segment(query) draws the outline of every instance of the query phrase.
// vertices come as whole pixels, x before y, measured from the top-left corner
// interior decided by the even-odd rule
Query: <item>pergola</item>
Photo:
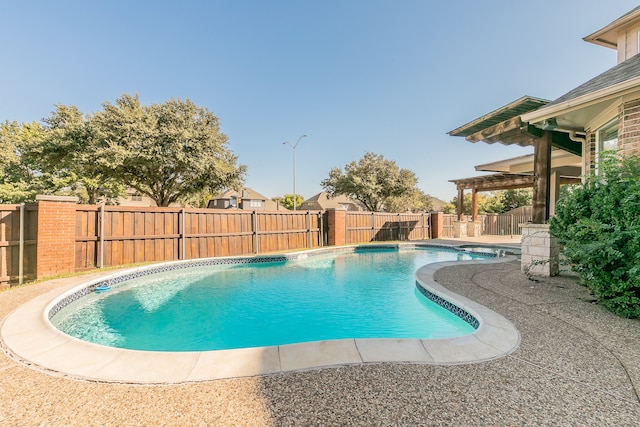
[[[534,154],[505,160],[486,165],[477,166],[476,170],[500,172],[496,174],[453,180],[458,190],[458,218],[462,219],[464,190],[472,189],[473,220],[477,220],[477,193],[481,191],[490,191],[533,187],[533,223],[544,224],[549,217],[558,194],[559,184],[566,183],[580,182],[582,147],[583,138],[576,132],[564,130],[556,132],[554,123],[543,123],[541,127],[535,127],[523,122],[520,116],[546,105],[549,101],[534,97],[524,96],[500,108],[449,132],[450,136],[463,136],[466,140],[474,143],[480,141],[492,144],[498,142],[507,145],[534,146]]]

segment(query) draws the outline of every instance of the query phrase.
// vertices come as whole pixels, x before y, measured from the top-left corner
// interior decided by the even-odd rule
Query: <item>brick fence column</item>
[[[73,272],[75,268],[76,209],[77,197],[39,195],[35,197],[38,204],[38,225],[36,249],[37,253],[36,266],[36,277],[40,278],[57,274]]]
[[[430,212],[431,220],[431,239],[437,239],[443,237],[443,232],[444,216],[443,212]]]
[[[328,228],[327,232],[328,236],[328,245],[333,246],[337,246],[346,245],[346,209],[327,209],[328,218],[327,219]]]

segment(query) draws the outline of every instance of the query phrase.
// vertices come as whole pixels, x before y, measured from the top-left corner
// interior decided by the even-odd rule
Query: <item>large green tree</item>
[[[125,187],[119,179],[106,173],[103,169],[96,167],[98,160],[95,140],[91,137],[90,126],[91,117],[85,117],[77,107],[72,106],[57,105],[50,117],[43,119],[44,125],[44,131],[43,136],[38,144],[32,144],[22,155],[25,160],[36,168],[47,177],[48,182],[55,183],[58,188],[57,194],[66,193],[76,195],[84,202],[93,204],[102,199],[110,202],[125,194]]]
[[[389,197],[385,202],[385,210],[388,212],[429,212],[432,208],[432,198],[421,190],[417,188],[415,188],[401,196]]]
[[[321,182],[322,187],[329,195],[333,196],[341,194],[346,195],[363,203],[369,211],[385,211],[385,205],[391,198],[409,195],[416,188],[417,178],[412,171],[399,168],[394,161],[388,160],[381,155],[368,152],[357,162],[352,162],[346,165],[343,172],[341,168],[333,168],[329,173],[329,177]]]
[[[0,124],[0,203],[16,203],[33,201],[38,193],[45,194],[55,190],[53,185],[47,185],[46,177],[27,162],[22,153],[30,150],[32,146],[37,146],[42,141],[43,131],[39,123],[20,124],[16,122],[6,122]]]
[[[167,206],[174,202],[198,198],[204,191],[216,193],[223,189],[240,187],[246,170],[245,165],[237,165],[237,157],[227,148],[227,137],[220,131],[218,118],[206,109],[197,106],[189,100],[172,99],[162,104],[141,105],[138,97],[124,94],[113,104],[106,102],[102,109],[90,118],[88,131],[91,139],[91,145],[96,147],[96,167],[105,175],[119,180],[126,185],[153,199],[158,206]]]

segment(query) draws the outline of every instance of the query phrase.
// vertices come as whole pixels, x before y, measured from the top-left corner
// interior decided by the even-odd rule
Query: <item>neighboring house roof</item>
[[[248,188],[243,188],[241,192],[234,190],[229,190],[215,197],[215,199],[228,199],[233,197],[238,198],[236,197],[241,197],[246,199],[257,200],[267,200],[269,199],[265,196],[252,189],[247,187]]]
[[[221,194],[214,197],[213,196],[213,200],[218,200],[223,199],[228,200],[234,198],[239,198],[245,200],[259,200],[264,202],[264,210],[278,210],[278,204],[272,200],[254,190],[247,187],[243,188],[241,192],[234,190],[228,190]]]
[[[330,197],[326,192],[321,192],[307,199],[300,205],[298,209],[303,210],[324,210],[328,209],[343,208],[345,204],[353,206],[353,210],[363,210],[364,208],[361,203],[344,195],[338,195],[334,197]]]
[[[432,211],[439,212],[443,210],[444,206],[448,204],[449,203],[442,200],[432,196],[430,196],[431,198],[432,207]]]

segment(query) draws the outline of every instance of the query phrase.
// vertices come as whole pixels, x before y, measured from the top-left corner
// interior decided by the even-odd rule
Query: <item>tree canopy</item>
[[[294,206],[294,194],[285,194],[284,197],[275,197],[271,199],[277,202],[281,206],[289,210],[292,210]],[[298,207],[304,202],[304,198],[300,195],[296,193],[296,206]]]
[[[353,161],[344,167],[344,172],[339,168],[333,168],[329,173],[329,177],[321,182],[323,189],[331,196],[343,194],[359,201],[370,211],[384,211],[388,209],[391,199],[410,195],[416,189],[417,179],[412,171],[399,168],[394,161],[388,160],[381,155],[368,152],[357,162]]]
[[[519,207],[532,205],[532,189],[528,188],[527,189],[503,190],[492,192],[478,193],[478,214],[485,214],[494,213],[498,214],[506,212]],[[464,195],[464,209],[463,213],[470,216],[472,212],[472,194],[468,193]],[[458,198],[454,197],[449,205],[445,209],[445,213],[455,213],[457,205]]]
[[[126,188],[131,188],[153,199],[158,206],[167,206],[174,202],[201,204],[201,200],[224,189],[241,187],[247,166],[237,164],[237,157],[228,149],[227,138],[220,130],[218,118],[206,109],[197,106],[189,100],[172,99],[162,104],[141,105],[138,96],[124,94],[113,103],[105,102],[101,111],[85,116],[74,106],[57,105],[51,116],[43,120],[43,124],[22,125],[6,123],[0,128],[2,155],[0,177],[0,198],[4,201],[30,200],[37,191],[43,194],[75,194],[87,203],[96,203],[99,199],[110,201],[123,194]],[[5,183],[22,190],[21,195],[2,195]]]

